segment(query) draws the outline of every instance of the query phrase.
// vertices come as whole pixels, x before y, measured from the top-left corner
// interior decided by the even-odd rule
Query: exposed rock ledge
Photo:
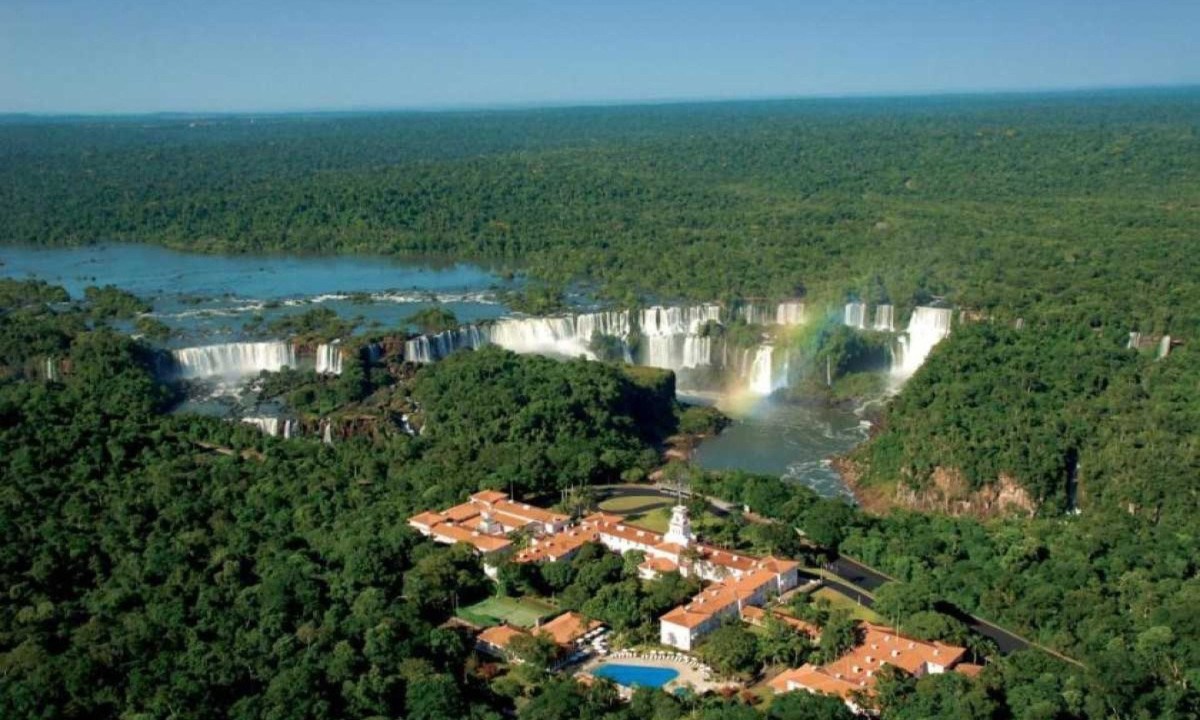
[[[940,466],[934,469],[929,486],[918,490],[901,481],[891,493],[885,488],[866,486],[861,483],[861,468],[849,458],[837,458],[834,465],[863,508],[870,512],[881,513],[891,508],[898,507],[929,512],[939,512],[954,516],[966,516],[989,518],[1007,515],[1033,516],[1038,505],[1011,475],[1001,474],[996,481],[972,491],[959,470]]]

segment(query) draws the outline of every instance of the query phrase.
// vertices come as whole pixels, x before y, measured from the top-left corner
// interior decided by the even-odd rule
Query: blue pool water
[[[592,675],[606,678],[620,685],[628,687],[638,686],[655,688],[659,688],[676,678],[679,674],[677,670],[669,668],[640,666],[617,664],[606,664],[596,669]]]

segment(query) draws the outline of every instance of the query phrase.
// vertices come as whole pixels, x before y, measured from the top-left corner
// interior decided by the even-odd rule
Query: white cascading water
[[[712,357],[713,338],[696,334],[678,336],[646,336],[643,340],[645,350],[641,365],[677,371],[687,369],[709,366],[713,363]]]
[[[332,423],[328,420],[324,420],[322,423],[322,441],[328,445],[333,445],[332,428]]]
[[[644,356],[642,364],[663,369],[682,369],[682,362],[673,351],[674,344],[674,337],[662,335],[651,335],[644,337]]]
[[[769,306],[760,304],[745,304],[736,307],[736,317],[742,320],[748,324],[761,325],[770,325],[776,323],[776,313],[774,309]]]
[[[256,375],[262,371],[278,371],[284,367],[297,367],[295,349],[290,343],[278,341],[262,342],[240,342],[179,349],[172,352],[175,361],[177,377],[187,379],[213,377],[236,378]]]
[[[437,361],[460,349],[475,349],[487,344],[488,340],[484,332],[477,326],[471,325],[433,335],[423,335],[406,341],[404,356],[410,362],[425,364]]]
[[[594,334],[613,336],[625,343],[630,333],[630,316],[626,310],[575,315],[503,318],[486,326],[469,326],[436,334],[416,337],[406,342],[405,357],[412,362],[429,363],[443,358],[460,349],[476,349],[488,344],[494,344],[514,352],[575,357],[581,355],[592,357],[590,344]]]
[[[1141,338],[1141,332],[1131,331],[1129,334],[1129,339],[1127,345],[1127,349],[1136,349],[1140,346]]]
[[[641,310],[639,328],[643,335],[649,337],[694,334],[708,321],[721,322],[721,307],[715,303],[696,306],[676,307],[654,306]]]
[[[605,335],[625,339],[631,334],[630,315],[629,311],[606,311],[608,312],[587,313],[574,316],[576,335],[586,341],[591,339],[594,334]]]
[[[1159,359],[1166,357],[1169,353],[1171,348],[1171,336],[1167,335],[1163,335],[1159,343],[1156,357]]]
[[[953,314],[952,309],[928,307],[915,307],[906,332],[899,337],[893,359],[892,375],[902,379],[911,376],[924,362],[933,348],[950,333]]]
[[[787,385],[789,360],[785,352],[781,360],[777,358],[772,345],[764,344],[757,347],[736,351],[733,368],[740,385],[753,395],[766,396]]]
[[[750,376],[748,385],[751,392],[760,395],[768,395],[774,390],[772,358],[773,354],[773,348],[767,344],[756,349],[750,372]]]
[[[890,332],[894,332],[893,317],[893,306],[889,304],[881,304],[876,307],[875,312],[873,327],[876,331]]]
[[[844,323],[846,326],[860,329],[865,329],[866,307],[865,303],[854,302],[846,304],[844,310]]]
[[[686,335],[683,340],[683,368],[693,368],[710,365],[712,360],[712,338],[695,335]]]
[[[299,422],[294,419],[288,419],[283,422],[283,439],[290,439],[298,435],[299,427]]]
[[[786,326],[801,325],[805,323],[806,315],[806,311],[805,304],[800,301],[786,301],[778,304],[776,311],[776,324]]]
[[[788,373],[788,357],[777,355],[769,344],[732,353],[721,338],[699,334],[702,327],[708,322],[721,322],[722,310],[716,303],[695,306],[677,307],[656,306],[643,309],[636,316],[642,344],[636,362],[642,365],[678,371],[714,366],[728,367],[752,393],[766,395],[786,385]],[[627,344],[634,330],[631,314],[625,310],[548,317],[504,318],[487,325],[465,327],[437,334],[414,338],[406,342],[405,356],[410,362],[433,363],[457,350],[495,344],[514,352],[568,356],[593,356],[589,346],[594,335],[614,337]],[[774,306],[743,306],[737,312],[750,323],[797,325],[804,323],[805,307],[801,301],[788,301]],[[627,354],[626,361],[636,361]]]
[[[59,380],[58,366],[53,358],[46,358],[44,368],[45,380],[49,382],[55,382]]]
[[[738,306],[735,312],[735,316],[749,324],[753,324],[766,326],[775,325],[788,326],[805,324],[805,304],[801,301],[783,301],[774,306],[759,304],[746,304]]]
[[[257,427],[260,431],[269,436],[276,437],[280,436],[281,424],[281,420],[277,417],[243,417],[241,422]]]
[[[343,358],[340,343],[335,341],[334,343],[323,343],[318,345],[316,349],[316,365],[315,369],[317,373],[322,374],[340,375],[342,371],[342,364]]]
[[[650,307],[641,311],[639,327],[643,337],[644,350],[641,364],[653,367],[677,371],[711,364],[712,348],[711,338],[700,336],[699,329],[709,321],[720,322],[721,307],[712,303],[700,306],[678,307]]]
[[[500,319],[485,330],[490,342],[517,353],[527,353],[557,355],[569,357],[583,356],[594,357],[589,347],[594,334],[607,335],[626,341],[630,332],[629,313],[615,311],[574,315]]]

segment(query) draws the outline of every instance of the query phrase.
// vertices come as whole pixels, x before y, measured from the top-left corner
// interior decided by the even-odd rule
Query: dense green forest
[[[1154,508],[1149,489],[1109,492],[1108,479],[1136,485],[1134,451],[1111,441],[1108,403],[1161,407],[1150,395],[1174,392],[1143,377],[1170,374],[1118,354],[1127,332],[1169,333],[1185,344],[1200,336],[1197,235],[1200,224],[1200,91],[1178,90],[990,97],[736,103],[462,113],[78,120],[0,124],[0,241],[48,244],[130,239],[195,250],[432,253],[487,260],[528,271],[537,281],[518,307],[532,311],[558,308],[563,286],[582,282],[619,305],[664,298],[704,300],[805,295],[813,308],[853,297],[905,307],[941,299],[997,324],[1025,321],[1024,335],[955,333],[891,410],[888,435],[859,455],[868,484],[925,486],[934,468],[951,468],[974,489],[1009,475],[1038,503],[1060,510],[1071,504],[1066,479],[1083,463],[1081,506],[1104,496]],[[1188,411],[1185,400],[1161,420],[1163,453],[1142,453],[1173,476],[1195,467],[1195,447],[1177,439],[1174,416]],[[346,320],[326,317],[268,328],[277,333],[336,332]],[[863,376],[833,393],[860,395],[878,389]],[[453,321],[432,315],[417,319],[432,329]],[[1100,454],[1127,458],[1118,474]],[[935,409],[936,432],[925,421],[925,408]]]
[[[742,698],[678,696],[642,690],[626,705],[605,682],[589,687],[528,670],[498,676],[470,653],[470,637],[443,625],[453,606],[491,592],[473,555],[425,541],[402,522],[411,512],[455,501],[477,488],[517,486],[527,492],[570,490],[636,467],[652,439],[671,428],[674,400],[660,373],[632,379],[609,365],[521,357],[491,348],[419,370],[412,383],[428,412],[426,434],[352,438],[329,446],[314,440],[275,440],[249,428],[210,418],[164,414],[172,393],[155,379],[151,349],[112,330],[91,302],[64,303],[60,291],[34,283],[5,283],[0,328],[7,359],[22,367],[47,347],[61,353],[66,371],[58,382],[9,375],[0,382],[0,625],[0,715],[7,717],[324,717],[493,718],[515,710],[520,718],[846,718],[844,705],[797,693],[759,710]],[[914,631],[958,640],[965,631],[933,608],[940,599],[1004,622],[1084,662],[1081,668],[1032,651],[994,659],[977,682],[951,674],[920,679],[890,676],[880,681],[879,707],[885,718],[1183,718],[1200,711],[1194,520],[1169,514],[1158,524],[1121,510],[1069,519],[978,520],[904,513],[875,517],[774,478],[741,474],[694,473],[693,486],[785,522],[775,527],[696,514],[706,534],[730,546],[803,557],[843,550],[877,564],[903,581],[879,603]],[[647,633],[646,618],[686,596],[692,588],[675,575],[649,585],[636,581],[636,563],[592,551],[573,562],[501,568],[500,591],[554,590],[563,602],[628,633]],[[763,662],[838,652],[729,627],[701,649],[708,661],[732,672],[753,672]],[[834,644],[845,619],[816,606],[796,610],[824,623]],[[501,460],[521,446],[533,449],[535,474],[519,463],[485,461],[493,450]],[[792,525],[817,547],[801,547]],[[111,292],[92,294],[103,309]]]
[[[886,406],[878,431],[848,462],[863,492],[924,493],[948,476],[961,480],[964,499],[1009,477],[1032,501],[1032,512],[976,518],[893,510],[877,516],[770,478],[680,470],[695,486],[800,529],[816,551],[732,517],[706,529],[730,545],[795,554],[847,552],[899,578],[881,604],[907,624],[955,639],[962,630],[935,612],[945,601],[999,622],[1079,661],[1076,666],[1033,651],[995,659],[977,682],[954,676],[887,680],[880,697],[883,718],[1179,718],[1200,716],[1200,586],[1197,579],[1200,338],[1200,92],[1141,92],[889,100],[795,101],[465,113],[184,118],[20,119],[0,124],[0,242],[53,245],[132,240],[200,251],[437,254],[493,262],[534,279],[524,308],[553,308],[572,284],[622,306],[655,299],[809,298],[811,308],[855,298],[906,307],[940,300],[973,311]],[[146,309],[144,301],[111,287],[89,288],[82,301],[44,283],[0,281],[0,586],[0,717],[271,717],[776,718],[844,717],[844,707],[797,695],[761,711],[735,698],[677,698],[643,691],[625,705],[604,682],[589,688],[543,676],[495,680],[470,653],[470,639],[442,626],[453,602],[487,594],[474,557],[421,540],[402,523],[411,511],[455,502],[484,486],[553,497],[591,483],[645,476],[665,435],[712,419],[680,416],[669,376],[485,351],[459,355],[398,380],[352,360],[338,380],[281,372],[263,384],[311,414],[402,400],[420,407],[424,433],[354,437],[334,444],[273,440],[246,426],[165,413],[177,391],[155,379],[153,350],[113,328]],[[569,604],[636,635],[640,617],[682,596],[684,586],[640,587],[625,566],[607,562],[531,574],[507,568],[500,584],[566,593]],[[799,649],[759,647],[731,630],[712,660],[738,669]],[[822,346],[834,359],[879,359],[875,340],[837,329]],[[347,319],[316,312],[268,330],[312,337],[341,334]],[[1124,347],[1128,332],[1170,333],[1179,343],[1165,359]],[[432,329],[455,322],[434,312],[413,320]],[[170,330],[137,317],[137,329],[152,338]]]
[[[1120,333],[1085,327],[1047,323],[1018,330],[990,324],[961,325],[889,405],[883,432],[855,452],[860,488],[893,492],[898,482],[919,492],[930,488],[935,472],[948,470],[963,481],[961,488],[933,490],[936,494],[968,499],[971,493],[1009,476],[1028,493],[1034,506],[1050,517],[1078,508],[1087,513],[1121,510],[1154,525],[1191,528],[1200,506],[1195,484],[1200,470],[1200,404],[1195,396],[1200,372],[1197,347],[1190,343],[1157,360],[1153,354],[1122,348]]]
[[[1182,90],[961,98],[797,101],[460,113],[248,117],[91,119],[0,124],[0,235],[5,242],[68,244],[120,240],[160,243],[191,250],[434,253],[501,261],[558,286],[585,280],[607,297],[625,302],[649,295],[707,300],[752,296],[889,299],[904,307],[937,296],[1014,317],[1041,311],[1075,322],[1097,320],[1145,330],[1195,333],[1199,266],[1189,247],[1200,219],[1197,153],[1200,93]]]

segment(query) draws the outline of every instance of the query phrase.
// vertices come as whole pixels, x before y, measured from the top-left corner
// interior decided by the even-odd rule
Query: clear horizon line
[[[1006,87],[983,89],[956,89],[795,94],[690,96],[686,95],[643,98],[580,99],[443,103],[400,105],[360,105],[281,108],[241,108],[217,110],[144,110],[110,111],[68,110],[42,111],[0,110],[0,117],[61,118],[77,117],[100,118],[163,116],[218,116],[383,113],[437,113],[614,107],[728,103],[735,102],[779,102],[803,100],[871,100],[1030,95],[1048,95],[1142,91],[1172,91],[1200,89],[1200,80],[1161,83],[1076,85],[1028,87]]]

